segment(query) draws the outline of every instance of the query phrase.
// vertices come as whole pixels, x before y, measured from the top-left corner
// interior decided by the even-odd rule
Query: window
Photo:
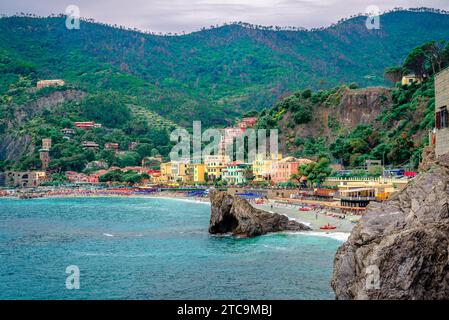
[[[449,119],[447,107],[445,106],[441,108],[441,111],[437,112],[436,115],[436,128],[439,129],[447,128]]]

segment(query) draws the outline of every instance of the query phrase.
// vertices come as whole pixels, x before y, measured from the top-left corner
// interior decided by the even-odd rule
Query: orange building
[[[285,183],[289,181],[291,176],[297,173],[298,167],[302,165],[311,163],[312,161],[308,159],[299,159],[292,157],[287,157],[283,159],[273,163],[271,170],[271,179],[274,184]]]

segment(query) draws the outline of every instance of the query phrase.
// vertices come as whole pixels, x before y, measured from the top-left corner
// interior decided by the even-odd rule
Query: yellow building
[[[223,171],[226,167],[228,162],[229,162],[229,157],[225,155],[208,155],[204,157],[204,162],[206,170],[206,173],[209,180],[214,180],[221,179]]]
[[[205,181],[206,165],[204,164],[192,164],[191,166],[193,170],[193,182],[200,183],[204,183]]]
[[[269,181],[271,180],[272,166],[278,161],[282,160],[282,153],[272,154],[272,155],[268,156],[264,154],[257,154],[253,163],[253,174],[255,178],[254,181],[256,182]]]
[[[402,85],[410,85],[414,83],[418,84],[422,82],[422,80],[418,77],[413,74],[409,75],[406,75],[402,77]]]
[[[47,179],[46,172],[44,171],[29,171],[21,172],[11,171],[7,171],[5,175],[5,183],[7,187],[36,187],[38,186]]]
[[[182,182],[184,183],[192,181],[193,176],[190,174],[189,165],[187,162],[181,161],[171,161],[173,162],[161,163],[160,168],[160,176],[159,181],[162,183],[178,183]]]
[[[372,197],[373,197],[380,201],[387,199],[392,193],[399,191],[406,187],[410,181],[409,179],[405,179],[385,178],[382,177],[378,178],[359,178],[355,177],[353,178],[328,178],[323,184],[323,186],[337,186],[340,193],[349,193],[353,191],[361,190],[370,192],[373,191]]]
[[[192,177],[189,172],[189,166],[188,162],[178,161],[172,161],[171,164],[171,176],[173,177],[173,181],[178,182],[188,182],[192,181]]]
[[[160,172],[161,170],[160,178],[160,182],[163,183],[167,183],[173,181],[172,172],[172,166],[171,162],[167,162],[169,163],[161,163],[160,166]]]

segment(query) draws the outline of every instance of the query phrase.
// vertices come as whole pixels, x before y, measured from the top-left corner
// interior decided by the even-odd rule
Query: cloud
[[[308,28],[328,25],[348,16],[365,11],[368,6],[376,4],[382,11],[397,7],[431,7],[449,10],[449,1],[445,0],[344,0],[344,5],[342,0],[125,0],[94,0],[2,0],[0,4],[0,13],[11,14],[18,12],[34,13],[40,15],[47,15],[53,13],[63,13],[68,5],[76,5],[80,8],[81,16],[103,22],[159,32],[188,32],[197,30],[202,27],[236,21],[242,21],[255,24],[304,27]]]

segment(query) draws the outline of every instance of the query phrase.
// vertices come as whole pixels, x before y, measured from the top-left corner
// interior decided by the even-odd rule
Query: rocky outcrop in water
[[[231,233],[236,236],[245,237],[253,237],[272,232],[287,231],[300,231],[311,230],[308,226],[295,221],[289,220],[287,216],[268,212],[254,208],[244,199],[240,197],[227,194],[226,192],[212,191],[210,195],[211,205],[211,215],[209,233],[214,234],[218,234]]]
[[[449,156],[444,159],[439,159],[429,171],[418,176],[408,187],[394,195],[384,203],[372,203],[354,230],[346,243],[338,250],[335,258],[332,285],[338,299],[449,299]]]

